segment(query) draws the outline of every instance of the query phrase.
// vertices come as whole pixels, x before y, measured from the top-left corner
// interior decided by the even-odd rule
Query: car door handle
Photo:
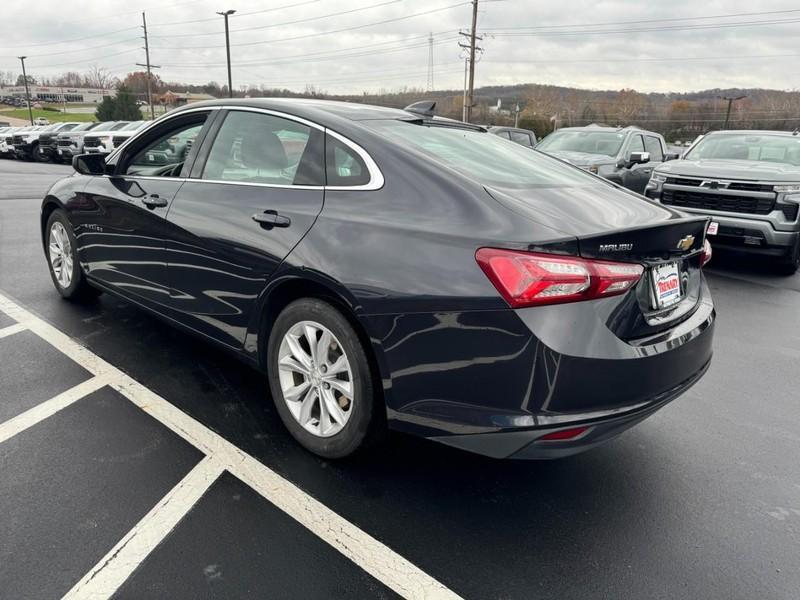
[[[168,203],[167,199],[159,197],[159,194],[151,194],[151,195],[142,199],[142,203],[146,206],[151,209],[162,207],[167,207]]]
[[[289,227],[291,223],[290,218],[279,214],[273,210],[267,210],[262,213],[257,213],[252,215],[252,219],[258,223],[263,227],[267,228],[276,227]]]

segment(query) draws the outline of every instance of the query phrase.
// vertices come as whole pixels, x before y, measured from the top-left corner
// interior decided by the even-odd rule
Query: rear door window
[[[532,147],[533,145],[530,135],[526,133],[517,131],[511,131],[511,140],[517,143],[525,146]]]
[[[323,185],[322,170],[321,133],[304,124],[288,119],[263,113],[246,111],[230,111],[226,117],[213,143],[201,179],[279,185]]]

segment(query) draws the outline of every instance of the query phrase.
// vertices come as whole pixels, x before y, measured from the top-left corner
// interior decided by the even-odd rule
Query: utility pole
[[[228,86],[229,92],[229,97],[233,98],[232,78],[231,71],[230,43],[229,36],[229,26],[228,17],[236,12],[236,10],[228,10],[215,13],[224,17],[227,61]]]
[[[434,88],[434,67],[433,46],[434,40],[432,31],[428,37],[429,52],[428,63],[427,86],[427,91],[431,92]]]
[[[466,122],[467,118],[467,91],[468,73],[469,57],[465,58],[463,95],[462,108],[462,121]]]
[[[151,75],[151,69],[160,68],[158,65],[151,65],[150,61],[148,33],[147,32],[146,16],[145,12],[142,12],[143,24],[142,26],[144,34],[143,38],[145,43],[144,49],[146,54],[146,64],[136,63],[136,65],[146,67],[147,77],[147,99],[150,109],[151,119],[155,119],[154,105],[152,100]]]
[[[26,74],[25,63],[26,56],[20,56],[19,59],[22,65],[23,77],[26,95],[26,102],[28,107],[30,122],[32,126],[34,122],[32,114],[32,110],[30,94],[29,89],[28,79]]]
[[[476,53],[483,50],[475,44],[483,38],[477,35],[476,30],[477,24],[478,4],[478,0],[472,0],[472,5],[473,9],[471,30],[467,32],[460,31],[459,34],[469,38],[469,45],[458,43],[463,48],[468,49],[469,53],[468,60],[469,71],[468,72],[468,83],[465,98],[464,121],[469,122],[472,117],[472,109],[474,105],[474,79],[475,71]]]
[[[725,100],[728,102],[727,107],[726,116],[723,128],[725,130],[727,130],[728,126],[733,102],[743,99],[747,97],[746,95],[740,95],[742,96],[733,97],[717,96],[717,98]]]
[[[514,108],[515,114],[514,127],[516,128],[518,127],[520,111],[520,106],[518,100],[515,105],[515,110]]]

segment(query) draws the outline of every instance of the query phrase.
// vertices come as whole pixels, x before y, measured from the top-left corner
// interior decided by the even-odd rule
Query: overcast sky
[[[307,84],[334,93],[426,86],[429,50],[427,35],[433,32],[434,88],[462,88],[464,58],[458,46],[458,30],[470,28],[471,2],[454,0],[109,0],[5,0],[1,16],[0,70],[19,72],[18,54],[28,54],[28,72],[35,77],[102,65],[120,77],[145,60],[140,38],[141,10],[146,10],[151,38],[151,59],[164,79],[197,83],[226,81],[223,20],[215,11],[237,9],[230,20],[234,87],[249,84],[302,90]],[[798,87],[800,8],[791,1],[603,0],[480,0],[478,28],[484,50],[476,72],[476,86],[533,82],[601,89],[635,88],[640,91],[686,91],[720,87],[763,87],[792,90]]]

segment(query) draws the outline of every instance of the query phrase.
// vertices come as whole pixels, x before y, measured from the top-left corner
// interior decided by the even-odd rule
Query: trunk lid
[[[645,337],[672,327],[693,312],[701,294],[701,253],[709,218],[688,216],[630,192],[602,182],[578,187],[553,187],[518,190],[486,188],[490,195],[513,212],[577,239],[577,253],[584,258],[623,262],[634,262],[646,266],[640,282],[628,294],[609,299],[619,303],[608,326],[620,337],[627,340]],[[668,306],[661,305],[657,297],[658,283],[662,268],[672,264],[676,266],[680,289],[680,301]]]

